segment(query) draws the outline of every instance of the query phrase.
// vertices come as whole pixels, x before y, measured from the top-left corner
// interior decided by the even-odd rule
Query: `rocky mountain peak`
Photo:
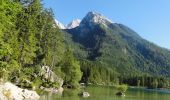
[[[91,25],[90,26],[95,23],[96,24],[102,24],[107,26],[107,24],[114,23],[112,21],[107,18],[103,15],[99,13],[95,12],[91,12],[87,13],[87,14],[83,19],[81,23],[82,25],[87,24]]]
[[[79,25],[81,21],[80,19],[76,19],[74,20],[70,23],[67,25],[67,29],[71,29],[76,27],[79,26]]]

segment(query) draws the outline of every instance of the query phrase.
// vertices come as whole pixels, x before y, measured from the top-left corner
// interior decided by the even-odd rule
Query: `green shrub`
[[[124,84],[116,86],[117,90],[120,92],[126,92],[127,88],[128,90],[128,85]]]
[[[36,77],[32,84],[32,88],[37,88],[41,86],[42,85],[42,81],[41,78],[37,77],[37,79]]]
[[[61,87],[59,86],[61,85],[57,82],[54,82],[52,86],[52,87],[57,88]]]

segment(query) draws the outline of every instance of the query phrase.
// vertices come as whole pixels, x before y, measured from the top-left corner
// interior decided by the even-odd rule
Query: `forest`
[[[18,86],[25,87],[33,87],[34,85],[39,86],[45,84],[44,86],[56,86],[58,83],[48,83],[48,80],[44,81],[38,75],[41,67],[45,65],[50,67],[56,74],[66,80],[63,82],[70,85],[74,88],[77,87],[78,83],[81,78],[81,74],[79,62],[75,58],[72,53],[71,49],[70,49],[64,45],[64,37],[62,33],[55,24],[54,17],[52,10],[43,8],[40,0],[1,0],[0,7],[0,77],[1,81],[10,81],[17,84]]]

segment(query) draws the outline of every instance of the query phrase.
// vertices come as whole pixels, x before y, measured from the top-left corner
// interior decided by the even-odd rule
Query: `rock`
[[[87,92],[83,92],[79,94],[81,95],[79,96],[85,97],[85,98],[90,96],[91,95]]]
[[[62,94],[64,90],[61,86],[58,90],[58,93]]]
[[[49,88],[42,86],[40,86],[40,90],[41,89],[48,92],[57,93],[62,93],[63,91],[63,90],[62,86],[64,81],[63,80],[63,79],[58,77],[50,68],[51,67],[46,66],[42,66],[40,73],[41,78],[42,76],[42,81],[43,79],[45,83],[48,79],[48,83],[50,80],[50,82],[55,83],[55,82],[58,83],[59,86],[57,88],[55,87],[47,87]]]
[[[45,91],[54,93],[58,93],[62,94],[63,90],[62,86],[64,81],[63,80],[63,79],[58,77],[50,68],[51,67],[46,66],[42,66],[40,73],[41,78],[42,76],[42,81],[43,79],[45,83],[48,79],[48,83],[49,81],[53,83],[57,83],[58,85],[58,87],[52,87],[40,86],[40,90],[41,89]]]
[[[72,29],[78,27],[81,21],[80,19],[76,19],[74,20],[70,23],[67,25],[67,29]]]
[[[56,27],[57,25],[59,29],[66,29],[65,25],[64,25],[61,23],[56,19],[55,20]]]
[[[62,81],[64,80],[60,78],[51,70],[50,69],[48,66],[44,66],[41,68],[41,72],[40,72],[42,77],[46,80],[48,80],[52,82],[58,82],[61,88],[62,86],[64,81]]]
[[[117,92],[116,95],[121,96],[125,96],[125,93],[121,92]]]
[[[28,90],[26,89],[22,89],[9,82],[7,82],[5,83],[0,85],[0,100],[37,100],[41,97],[34,91]]]

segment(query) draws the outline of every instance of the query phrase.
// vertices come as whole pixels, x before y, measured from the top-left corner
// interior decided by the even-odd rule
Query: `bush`
[[[118,91],[121,92],[126,92],[127,88],[128,90],[128,85],[124,84],[116,86]]]
[[[38,77],[36,78],[35,79],[32,84],[32,88],[39,88],[42,84],[42,80]]]
[[[57,90],[60,86],[61,85],[57,82],[54,82],[52,85],[53,88],[57,88]]]
[[[61,85],[57,82],[43,82],[42,85],[43,87],[50,88],[59,88],[60,86]]]

